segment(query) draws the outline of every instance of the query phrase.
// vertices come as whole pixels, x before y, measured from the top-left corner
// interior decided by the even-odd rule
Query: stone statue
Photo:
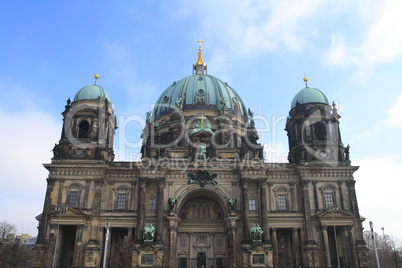
[[[230,211],[235,211],[235,207],[237,200],[235,197],[229,197],[227,201],[229,206]]]
[[[170,206],[170,211],[174,211],[175,205],[176,205],[178,200],[177,197],[170,197],[168,200],[168,202]]]
[[[53,149],[52,148],[53,153],[53,157],[56,159],[60,158],[60,149],[58,145],[56,144],[58,143],[55,143]]]
[[[345,148],[345,160],[349,161],[350,159],[350,150],[349,152],[350,148],[349,143]]]
[[[250,120],[249,126],[252,128],[256,127],[255,126],[254,115],[253,117],[254,113],[250,110],[252,109],[248,108],[248,112]]]
[[[175,102],[176,107],[178,107],[181,111],[183,107],[183,99],[182,97],[178,97]]]
[[[150,111],[146,113],[146,123],[150,123],[151,122],[150,118],[151,116],[151,112]]]
[[[143,233],[143,237],[144,241],[152,241],[154,240],[155,232],[155,227],[151,224],[147,224],[144,228]]]
[[[201,160],[206,159],[206,155],[207,151],[205,144],[199,144],[198,147],[198,159]]]
[[[225,98],[224,98],[220,101],[221,109],[222,111],[226,111],[228,109],[226,104],[227,100],[226,96]]]
[[[260,224],[254,224],[254,225],[251,229],[251,237],[252,241],[261,241],[262,239],[262,237],[263,231],[259,225]]]

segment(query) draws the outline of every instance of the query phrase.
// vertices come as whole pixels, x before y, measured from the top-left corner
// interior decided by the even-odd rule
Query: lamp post
[[[56,205],[54,208],[54,210],[59,212],[59,214],[57,228],[56,236],[55,245],[53,257],[52,268],[55,268],[56,266],[56,258],[58,251],[57,253],[58,245],[58,241],[60,226],[61,213],[66,213],[66,212],[68,209],[66,205]]]
[[[377,267],[378,268],[380,268],[380,266],[378,254],[376,244],[375,238],[374,236],[373,225],[372,221],[369,221],[369,223],[371,231],[372,238],[374,250],[376,259]]]
[[[387,243],[384,229],[386,228],[382,227],[381,228],[381,229],[383,233],[384,247],[385,251],[387,248]]]
[[[105,239],[105,246],[104,253],[103,264],[103,268],[106,268],[107,254],[108,243],[109,233],[110,225],[108,222],[105,227],[106,228]]]
[[[334,235],[336,251],[337,261],[337,268],[340,268],[339,249],[338,248],[337,235],[336,230],[335,221],[334,217],[335,211],[338,211],[338,208],[335,206],[333,206],[332,209],[332,215],[333,225]]]

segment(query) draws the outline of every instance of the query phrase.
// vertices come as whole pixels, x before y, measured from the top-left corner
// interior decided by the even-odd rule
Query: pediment
[[[338,208],[333,208],[322,212],[317,215],[318,220],[324,225],[333,225],[335,222],[335,225],[351,225],[353,224],[354,216],[351,212]]]
[[[58,216],[60,212],[61,214],[61,218],[90,218],[91,216],[75,208],[70,207],[66,207],[66,209],[61,212],[55,210],[50,213],[52,216]]]

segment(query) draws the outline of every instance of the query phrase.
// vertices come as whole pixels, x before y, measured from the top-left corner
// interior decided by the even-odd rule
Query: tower
[[[114,135],[116,127],[116,120],[112,106],[111,100],[108,94],[101,86],[97,85],[98,74],[95,74],[95,84],[83,87],[77,92],[72,103],[69,98],[62,114],[63,116],[63,126],[61,138],[58,145],[57,143],[53,149],[54,155],[54,160],[73,159],[92,159],[109,161],[113,161],[114,157],[113,147]]]
[[[331,165],[350,165],[348,147],[344,148],[341,138],[339,127],[339,120],[341,116],[338,113],[334,102],[330,105],[326,96],[323,92],[315,88],[307,87],[308,78],[304,77],[306,87],[300,90],[293,99],[291,105],[291,109],[286,124],[286,128],[289,144],[289,152],[288,159],[290,163],[301,164],[299,163],[320,164],[325,163]]]

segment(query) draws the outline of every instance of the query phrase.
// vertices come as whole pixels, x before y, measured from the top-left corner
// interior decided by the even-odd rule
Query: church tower
[[[334,102],[330,105],[326,96],[323,92],[315,88],[307,87],[308,77],[304,78],[306,86],[296,94],[292,101],[288,119],[287,118],[286,127],[289,143],[289,153],[288,158],[289,162],[299,164],[326,163],[330,165],[350,165],[349,156],[349,147],[344,148],[341,138],[339,127],[339,120],[341,116],[338,113]]]
[[[94,75],[95,81],[94,85],[85,86],[77,92],[72,103],[68,98],[63,114],[63,126],[61,138],[58,145],[57,143],[53,149],[54,155],[54,160],[73,159],[93,159],[109,161],[113,161],[114,157],[113,146],[114,134],[116,127],[116,120],[112,106],[111,100],[108,94],[101,86],[97,85],[98,74]]]

